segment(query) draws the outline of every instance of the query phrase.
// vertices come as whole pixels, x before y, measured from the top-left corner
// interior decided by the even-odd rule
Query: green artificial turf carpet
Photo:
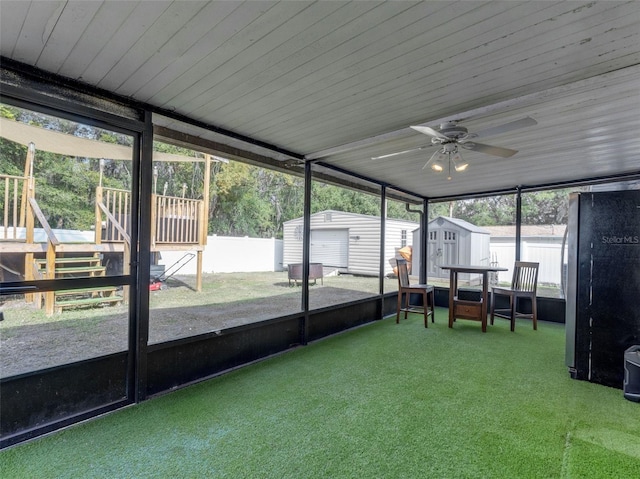
[[[436,309],[436,323],[424,329],[421,315],[412,315],[397,326],[391,317],[117,412],[0,453],[0,477],[13,478],[455,478],[640,478],[640,404],[625,400],[621,390],[570,379],[564,363],[564,326],[542,322],[536,332],[527,321],[518,322],[515,333],[510,333],[507,321],[499,320],[483,335],[477,322],[458,320],[452,330],[446,326],[447,309]]]

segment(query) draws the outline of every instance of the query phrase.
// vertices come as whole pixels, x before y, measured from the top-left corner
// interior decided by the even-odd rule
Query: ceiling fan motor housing
[[[454,139],[461,139],[465,138],[468,134],[467,128],[460,126],[455,122],[448,122],[440,125],[439,132],[449,138]]]

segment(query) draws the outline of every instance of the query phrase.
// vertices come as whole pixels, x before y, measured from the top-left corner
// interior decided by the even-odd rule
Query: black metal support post
[[[427,264],[428,244],[427,245],[428,238],[428,199],[423,199],[423,211],[420,217],[420,254],[419,277],[419,281],[422,285],[427,283]]]
[[[303,262],[302,295],[302,307],[304,314],[304,322],[301,333],[301,344],[307,344],[308,340],[309,306],[309,273],[310,251],[311,193],[312,185],[312,162],[306,162],[304,166],[304,190],[303,223]]]
[[[379,293],[381,297],[381,319],[384,315],[384,295],[385,257],[385,246],[386,228],[387,210],[386,185],[381,185],[380,206],[380,247],[379,270]]]
[[[516,193],[516,222],[515,245],[515,257],[516,261],[520,261],[521,257],[521,237],[522,205],[522,187],[518,185]]]
[[[153,125],[151,112],[145,111],[144,128],[139,138],[138,147],[134,149],[133,167],[134,175],[132,194],[132,206],[131,267],[132,285],[130,291],[130,299],[135,298],[130,304],[130,311],[134,314],[130,319],[130,352],[129,357],[134,359],[133,367],[128,370],[133,373],[133,377],[129,379],[129,384],[134,384],[133,399],[136,403],[144,400],[147,396],[147,349],[149,333],[149,299],[151,228],[151,195],[153,180],[152,162],[153,154]],[[129,397],[133,396],[129,390]]]

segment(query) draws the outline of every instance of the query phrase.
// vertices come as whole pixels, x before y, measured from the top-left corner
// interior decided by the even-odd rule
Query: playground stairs
[[[88,306],[113,305],[121,303],[124,299],[117,287],[107,286],[55,291],[54,311],[59,314],[64,309]],[[101,277],[106,275],[106,267],[101,264],[101,257],[98,252],[90,256],[56,257],[55,262],[55,278]],[[37,278],[46,278],[46,259],[35,259],[34,268]],[[42,307],[42,298],[36,297],[36,303],[38,307]]]

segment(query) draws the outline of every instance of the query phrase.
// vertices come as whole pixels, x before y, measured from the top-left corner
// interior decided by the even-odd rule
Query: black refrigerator
[[[566,361],[571,377],[622,389],[624,378],[624,351],[631,346],[640,344],[640,190],[571,193],[569,205],[566,298]]]

